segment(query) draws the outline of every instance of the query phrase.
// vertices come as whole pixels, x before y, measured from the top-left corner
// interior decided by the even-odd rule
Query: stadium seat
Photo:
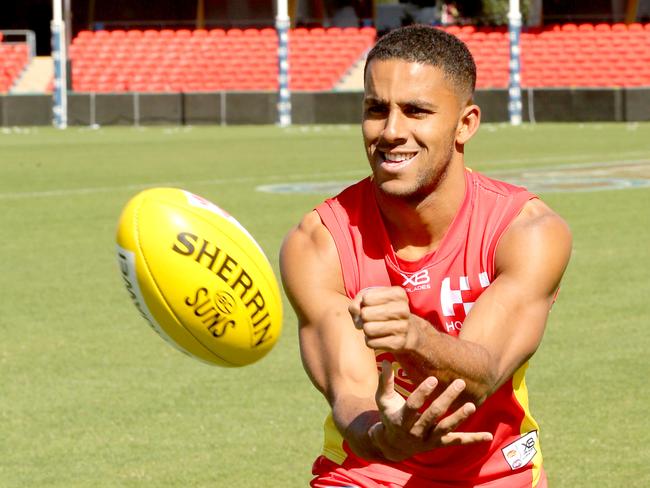
[[[226,33],[224,29],[221,29],[217,28],[215,29],[211,29],[209,32],[209,36],[213,38],[225,37]]]
[[[265,30],[249,29],[180,31],[164,30],[126,33],[110,34],[111,42],[105,41],[82,47],[83,40],[73,42],[75,49],[70,52],[73,59],[73,88],[79,90],[128,90],[151,91],[192,89],[235,89],[238,82],[241,89],[272,89],[277,86],[277,38],[274,28]],[[324,69],[318,82],[320,87],[327,82],[330,89],[348,67],[367,47],[369,41],[356,30],[348,32],[358,37],[357,41],[345,40],[350,43],[338,46],[318,44],[317,39],[309,37],[301,49],[312,57],[305,58],[308,68],[312,58],[322,57],[331,69]],[[301,71],[298,58],[293,61],[296,76],[300,76]],[[230,73],[229,83],[222,83],[222,73]],[[326,33],[337,38],[344,30]],[[258,70],[250,70],[251,63]],[[313,71],[319,67],[316,61]],[[114,38],[123,40],[115,43]]]
[[[0,41],[0,93],[5,93],[9,91],[22,73],[26,67],[29,60],[29,52],[27,44],[9,44]]]
[[[162,91],[215,90],[268,90],[277,88],[277,32],[269,27],[261,29],[212,29],[148,30],[81,31],[74,39],[71,48],[73,84],[74,90],[97,86],[104,91],[111,82],[113,91],[148,90]],[[650,65],[650,24],[641,24],[571,23],[524,30],[521,38],[522,86],[650,86],[650,75],[644,67]],[[330,90],[353,64],[371,47],[377,34],[374,28],[310,28],[298,27],[289,31],[290,88],[294,90]],[[506,29],[469,26],[451,26],[444,29],[465,40],[476,59],[479,88],[506,88],[508,84],[509,42]],[[22,66],[19,61],[6,62],[12,74]],[[0,62],[14,58],[0,55]],[[28,57],[25,49],[20,56]]]

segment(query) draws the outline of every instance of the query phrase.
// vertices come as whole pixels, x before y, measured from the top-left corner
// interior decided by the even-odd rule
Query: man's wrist
[[[410,314],[409,319],[409,331],[403,352],[411,356],[417,356],[425,346],[425,342],[430,339],[428,337],[433,328],[430,323],[414,314]]]
[[[379,415],[377,411],[367,411],[358,415],[345,429],[342,433],[352,451],[358,456],[367,460],[376,460],[385,461],[386,459],[381,450],[374,437],[378,433],[378,429],[383,429],[383,426],[379,420]]]

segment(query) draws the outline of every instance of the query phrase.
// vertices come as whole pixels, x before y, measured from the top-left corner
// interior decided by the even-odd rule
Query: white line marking
[[[120,191],[133,191],[156,187],[184,187],[188,185],[222,185],[248,183],[269,183],[278,181],[285,182],[308,179],[312,181],[322,177],[363,176],[368,175],[368,170],[363,169],[332,172],[325,172],[302,174],[256,176],[215,179],[209,180],[194,180],[167,182],[158,182],[106,187],[92,187],[24,192],[12,192],[0,193],[0,200],[18,200],[23,199],[79,196]],[[506,174],[537,174],[552,171],[564,174],[567,170],[614,167],[627,164],[650,164],[650,159],[629,159],[625,160],[585,163],[579,163],[557,166],[534,168],[525,168],[501,170],[487,170],[487,175],[496,176]],[[553,158],[540,158],[528,161],[565,161],[576,158],[551,157]],[[498,163],[508,163],[511,161],[505,160]],[[518,159],[520,163],[526,160]],[[633,154],[642,154],[640,151]],[[627,155],[633,153],[621,153]]]
[[[271,175],[264,177],[245,177],[227,178],[207,180],[196,180],[165,182],[159,182],[107,187],[91,187],[72,189],[62,189],[26,192],[14,192],[0,193],[0,200],[14,200],[34,198],[61,197],[113,192],[117,191],[140,190],[157,187],[183,187],[189,185],[223,185],[243,183],[256,183],[262,181],[289,181],[309,178],[328,177],[333,175],[338,176],[346,176],[367,175],[367,170],[349,170],[332,173],[319,173],[280,175]]]
[[[642,161],[634,160],[626,162],[645,162],[650,155],[650,150],[644,151],[633,151],[621,152],[612,157],[617,159],[610,162],[596,163],[591,163],[594,159],[601,158],[603,154],[588,154],[565,156],[545,156],[533,158],[496,159],[490,160],[480,161],[481,164],[502,164],[506,165],[515,164],[528,164],[540,162],[575,162],[578,164],[618,164],[626,161],[617,158],[633,158],[638,156],[644,158]]]

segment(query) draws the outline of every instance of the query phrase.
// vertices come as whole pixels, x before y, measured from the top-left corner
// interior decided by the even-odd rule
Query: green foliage
[[[299,358],[295,319],[286,302],[285,331],[275,350],[259,363],[240,370],[206,366],[173,350],[149,329],[129,301],[118,274],[114,245],[115,222],[124,203],[138,190],[148,186],[177,185],[207,197],[231,212],[257,237],[277,270],[277,253],[285,231],[327,195],[260,193],[257,185],[301,181],[351,181],[367,174],[358,127],[344,126],[278,128],[274,127],[118,128],[53,130],[45,128],[0,133],[0,202],[2,311],[0,315],[0,485],[4,487],[307,487],[312,459],[319,453],[326,404],[306,378]],[[532,410],[540,422],[546,467],[553,486],[631,488],[649,486],[650,433],[644,421],[650,396],[646,387],[650,282],[647,278],[650,259],[650,187],[635,190],[543,195],[546,201],[568,220],[575,238],[574,253],[542,345],[532,361],[528,376]],[[467,156],[470,167],[487,171],[649,158],[650,124],[540,125],[532,126],[485,125],[469,145]]]

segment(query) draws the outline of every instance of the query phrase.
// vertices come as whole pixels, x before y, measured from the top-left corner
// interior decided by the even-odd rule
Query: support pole
[[[277,0],[277,13],[275,25],[278,37],[278,126],[285,127],[291,125],[292,121],[291,97],[289,87],[289,36],[290,18],[288,14],[288,0]]]
[[[522,21],[522,17],[520,9],[519,0],[509,0],[509,11],[508,15],[509,25],[510,60],[509,65],[509,102],[508,106],[511,125],[521,125],[522,121],[521,81],[520,48],[520,38]]]
[[[53,124],[56,128],[63,129],[67,128],[67,70],[66,63],[67,59],[66,48],[66,44],[65,23],[62,17],[63,12],[61,0],[53,0],[53,18],[51,22],[51,37],[52,57],[54,65],[53,104]]]

